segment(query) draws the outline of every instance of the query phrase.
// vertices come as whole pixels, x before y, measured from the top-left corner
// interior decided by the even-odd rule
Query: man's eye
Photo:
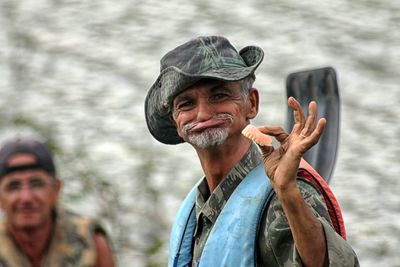
[[[223,100],[229,97],[229,95],[225,93],[214,93],[216,94],[212,95],[212,99],[215,100]]]
[[[187,110],[191,108],[194,104],[192,101],[183,101],[185,102],[178,103],[176,108],[178,109],[176,110]]]
[[[21,186],[22,187],[20,182],[14,181],[9,183],[8,183],[5,188],[5,189],[7,192],[11,192],[15,191],[20,190]]]
[[[46,186],[46,182],[42,180],[38,179],[34,179],[30,181],[29,184],[30,188],[41,188],[45,186]]]

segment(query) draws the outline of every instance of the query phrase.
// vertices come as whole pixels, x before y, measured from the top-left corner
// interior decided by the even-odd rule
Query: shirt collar
[[[242,158],[239,163],[234,166],[228,174],[215,189],[211,195],[209,189],[206,179],[204,177],[202,182],[199,184],[196,196],[196,218],[198,223],[201,214],[209,219],[213,223],[214,223],[231,195],[236,188],[247,175],[248,173],[262,162],[261,152],[256,144],[252,143],[246,153]]]

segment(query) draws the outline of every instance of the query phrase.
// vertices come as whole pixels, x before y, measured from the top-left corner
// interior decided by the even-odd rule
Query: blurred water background
[[[181,201],[193,183],[202,173],[196,155],[188,145],[167,146],[153,140],[147,130],[144,119],[143,104],[146,93],[158,74],[159,60],[168,50],[195,36],[214,34],[227,36],[238,49],[251,44],[261,46],[265,52],[265,60],[258,70],[256,85],[261,92],[261,110],[255,124],[284,125],[286,112],[285,78],[290,72],[329,65],[337,69],[342,101],[341,143],[334,177],[330,183],[342,206],[349,240],[359,257],[361,266],[400,266],[400,143],[400,2],[396,0],[278,1],[251,0],[247,1],[207,0],[185,1],[98,0],[94,1],[48,0],[24,1],[0,0],[0,141],[15,135],[35,135],[48,140],[56,154],[59,172],[65,183],[62,197],[64,205],[78,212],[100,218],[112,236],[119,266],[165,266],[169,228]]]

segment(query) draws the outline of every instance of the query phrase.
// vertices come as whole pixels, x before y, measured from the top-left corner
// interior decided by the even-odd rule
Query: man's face
[[[39,169],[37,170],[25,170],[12,172],[2,177],[0,183],[0,205],[6,216],[7,220],[7,225],[13,229],[18,230],[25,230],[38,228],[47,223],[51,220],[52,211],[56,204],[60,187],[60,182],[52,177],[45,171]],[[29,154],[18,154],[11,157],[8,162],[8,166],[26,165],[35,163],[35,157]]]
[[[241,92],[242,82],[224,82],[212,80],[203,80],[176,96],[173,102],[173,117],[176,123],[178,134],[187,142],[198,148],[216,147],[224,143],[228,138],[241,138],[241,131],[248,123],[249,119],[254,118],[258,110],[258,94],[255,89],[251,89],[247,97]]]

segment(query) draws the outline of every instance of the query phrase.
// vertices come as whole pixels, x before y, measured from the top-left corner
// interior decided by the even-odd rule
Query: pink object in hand
[[[258,145],[263,146],[272,146],[272,140],[269,136],[262,133],[261,132],[258,128],[253,125],[249,124],[242,130],[242,134],[248,138],[256,142]]]

